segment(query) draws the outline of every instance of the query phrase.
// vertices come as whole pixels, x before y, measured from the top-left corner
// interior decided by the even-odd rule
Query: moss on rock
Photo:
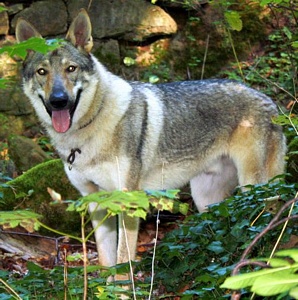
[[[76,200],[79,196],[78,192],[70,183],[64,171],[63,162],[59,159],[55,159],[40,164],[32,168],[20,176],[13,180],[8,182],[6,186],[0,187],[0,192],[2,195],[2,199],[0,202],[0,210],[28,209],[29,208],[43,216],[42,222],[51,227],[67,233],[80,232],[80,219],[77,213],[66,212],[66,204],[59,204],[51,205],[52,199],[46,189],[49,187],[61,195],[63,199],[69,199]]]

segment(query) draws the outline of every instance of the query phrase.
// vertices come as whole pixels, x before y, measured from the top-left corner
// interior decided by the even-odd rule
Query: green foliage
[[[290,249],[288,250],[283,250],[276,253],[276,258],[255,259],[258,261],[262,261],[269,262],[269,268],[260,270],[246,274],[242,274],[227,278],[220,288],[225,288],[237,290],[240,289],[250,287],[250,290],[258,295],[265,296],[272,296],[284,293],[289,293],[293,298],[298,299],[298,274],[296,274],[298,267],[298,249]],[[289,262],[288,258],[292,259],[294,263]]]
[[[160,210],[174,211],[177,206],[175,199],[177,196],[178,190],[157,191],[117,191],[109,192],[103,191],[94,193],[86,196],[76,201],[67,201],[69,205],[67,210],[80,212],[85,211],[90,203],[97,203],[102,209],[106,209],[110,215],[116,215],[124,211],[129,217],[139,217],[145,219],[149,208],[149,204]],[[178,211],[187,213],[187,205],[181,203],[178,207]]]
[[[0,225],[1,225],[5,228],[14,228],[18,226],[24,227],[27,231],[31,232],[35,231],[39,229],[39,225],[38,218],[39,220],[42,216],[31,211],[27,210],[18,210],[14,211],[1,211],[0,214]]]
[[[236,11],[226,11],[224,14],[225,19],[228,24],[232,30],[241,31],[243,27],[243,22],[242,22],[240,14]]]
[[[64,267],[56,267],[51,270],[46,270],[31,262],[27,262],[28,274],[19,278],[19,274],[12,275],[6,271],[0,271],[0,277],[7,282],[12,289],[17,293],[18,293],[21,299],[37,299],[64,299],[65,294],[67,299],[74,299],[79,300],[83,298],[83,277],[82,268],[80,267],[69,268],[67,271],[67,285],[63,287],[64,277]],[[87,299],[96,299],[94,295],[96,291],[94,287],[95,283],[99,286],[100,284],[105,285],[105,278],[93,278],[95,279],[90,281],[89,298]],[[0,284],[0,299],[15,299],[6,292],[4,292]]]
[[[61,46],[61,44],[62,40],[56,39],[50,40],[46,40],[42,38],[32,37],[26,41],[16,44],[0,48],[0,55],[6,52],[11,57],[17,56],[23,59],[25,59],[28,50],[32,50],[45,54],[50,51],[52,51],[56,49]]]
[[[0,6],[0,12],[6,11],[7,10],[1,3]]]
[[[273,182],[263,185],[250,186],[248,191],[243,193],[239,191],[232,197],[223,202],[211,206],[209,211],[201,214],[194,214],[190,216],[173,231],[166,236],[156,250],[155,283],[157,288],[178,295],[184,300],[193,299],[194,295],[200,299],[225,299],[228,295],[220,287],[233,268],[233,264],[237,262],[244,251],[256,235],[264,229],[272,218],[275,211],[279,209],[281,203],[293,198],[297,187],[293,184]],[[263,237],[250,255],[257,256],[268,256],[279,234],[278,229]],[[282,243],[287,242],[291,234],[297,233],[297,228],[293,224],[287,228],[285,235],[282,239]],[[140,269],[150,271],[151,256],[146,256],[141,263]],[[279,195],[278,200],[271,200],[275,195]],[[258,216],[262,210],[264,212]]]

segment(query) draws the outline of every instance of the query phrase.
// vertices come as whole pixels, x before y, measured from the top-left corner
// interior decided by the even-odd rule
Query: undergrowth
[[[248,246],[255,236],[263,230],[273,217],[275,213],[284,202],[294,198],[297,188],[294,184],[273,182],[268,184],[252,186],[251,190],[243,193],[239,191],[232,197],[223,202],[211,206],[209,211],[201,214],[194,214],[190,216],[175,230],[168,234],[157,249],[156,262],[155,284],[159,294],[163,291],[170,295],[180,295],[182,300],[193,299],[222,299],[227,298],[230,292],[219,287],[231,273],[233,266],[239,259],[242,253]],[[250,253],[251,257],[261,256],[266,257],[271,251],[280,231],[280,227],[264,237]],[[297,224],[292,223],[287,228],[281,242],[281,246],[289,241],[291,235],[297,234]],[[152,257],[148,256],[142,262],[142,267],[148,269]],[[297,205],[293,214],[298,212]],[[244,297],[240,299],[250,299]]]
[[[135,294],[137,299],[148,299],[151,280],[151,276],[154,275],[154,283],[152,299],[179,299],[183,300],[194,299],[224,299],[230,296],[231,291],[220,288],[226,278],[230,275],[235,263],[239,260],[243,252],[254,238],[258,234],[267,226],[281,206],[287,201],[293,198],[297,189],[296,184],[288,184],[282,181],[248,187],[249,191],[244,192],[236,191],[234,195],[223,202],[211,206],[208,212],[202,213],[194,213],[178,224],[177,229],[167,234],[160,245],[156,247],[154,262],[155,271],[152,275],[152,254],[148,254],[139,262],[135,266]],[[84,287],[84,267],[67,267],[67,263],[62,267],[56,267],[51,270],[46,270],[28,261],[27,266],[29,272],[25,275],[1,271],[1,279],[5,281],[9,287],[17,293],[21,298],[14,298],[5,287],[1,285],[0,299],[61,299],[65,296],[69,299],[82,299]],[[107,276],[128,272],[129,266],[125,264],[99,272],[99,266],[87,266],[88,282],[88,299],[118,299],[116,294],[123,293],[132,298],[132,291],[123,291],[117,282],[106,285]],[[250,257],[265,257],[269,255],[279,235],[281,226],[264,236],[251,252]],[[280,248],[286,247],[291,237],[297,235],[297,223],[289,223],[279,245]],[[250,299],[248,291],[242,290],[242,299]],[[298,208],[296,204],[293,214],[297,214]],[[290,299],[287,295],[280,299]],[[144,275],[139,277],[140,272]]]

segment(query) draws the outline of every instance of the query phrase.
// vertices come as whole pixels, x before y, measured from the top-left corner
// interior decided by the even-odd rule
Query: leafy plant
[[[45,54],[50,51],[52,51],[56,49],[61,46],[62,40],[57,39],[47,40],[46,40],[42,38],[32,37],[32,38],[17,44],[6,46],[0,48],[0,55],[6,52],[10,57],[18,56],[19,57],[23,59],[25,59],[28,50],[32,50]]]
[[[79,213],[82,221],[81,232],[81,237],[72,236],[52,229],[39,221],[41,216],[30,211],[7,211],[1,212],[0,224],[7,228],[13,228],[20,225],[30,231],[36,230],[41,226],[63,236],[67,236],[82,243],[83,249],[83,256],[76,257],[83,260],[84,266],[80,271],[82,283],[76,282],[76,288],[72,292],[64,290],[64,295],[72,294],[77,295],[82,294],[83,299],[88,299],[88,288],[90,285],[88,281],[88,272],[98,271],[101,267],[97,266],[91,270],[87,264],[88,261],[86,247],[87,242],[94,230],[87,235],[85,233],[86,224],[90,221],[90,217],[85,222],[89,203],[97,203],[102,208],[107,209],[107,214],[101,224],[109,217],[123,212],[132,217],[138,217],[145,218],[150,204],[159,210],[179,211],[186,213],[188,208],[187,204],[176,204],[176,198],[177,190],[153,191],[134,191],[130,192],[126,191],[100,192],[89,195],[75,201],[68,200],[63,202],[69,204],[67,211],[75,211]],[[29,276],[24,277],[24,282],[30,281],[36,289],[42,288],[47,290],[40,278],[48,273],[35,265],[29,264]],[[93,283],[92,286],[98,291],[90,293],[101,298],[106,297],[106,299],[116,299],[116,296],[110,297],[111,293],[125,293],[128,292],[119,287],[103,287]],[[124,269],[121,265],[100,274],[105,279],[101,279],[101,283],[106,281],[106,278],[117,273],[128,273],[127,264],[125,264]],[[50,189],[50,194],[55,199],[55,203],[61,203],[61,198],[59,194]],[[14,294],[18,294],[19,289],[9,285],[2,281],[8,290]],[[57,289],[57,294],[60,294],[62,286]],[[33,293],[30,287],[28,294]],[[23,285],[19,280],[18,286]]]
[[[296,273],[298,269],[298,250],[296,249],[280,250],[276,253],[275,258],[261,258],[249,261],[252,263],[263,261],[268,263],[264,265],[268,268],[245,274],[242,274],[227,278],[221,287],[235,290],[249,287],[251,291],[256,293],[257,295],[266,296],[273,296],[285,293],[289,293],[291,297],[298,299],[298,274]],[[289,262],[289,257],[293,261]]]
[[[227,297],[227,293],[220,289],[220,286],[231,273],[233,266],[239,259],[242,253],[250,243],[267,225],[284,202],[294,197],[296,188],[294,184],[273,182],[263,185],[249,186],[250,190],[243,193],[239,191],[233,196],[223,202],[211,206],[208,212],[190,215],[184,222],[179,224],[177,229],[169,233],[163,240],[156,250],[156,264],[155,281],[156,289],[166,290],[167,294],[179,295],[183,300],[192,299],[196,296],[200,299],[223,299]],[[264,256],[269,255],[274,243],[278,239],[279,231],[275,230],[269,235],[265,235],[253,250],[251,256]],[[297,228],[292,223],[286,230],[281,243],[287,242],[291,234],[297,233]],[[147,269],[150,273],[149,264],[151,255],[143,259],[140,266],[141,270]],[[297,206],[294,211],[297,212]]]

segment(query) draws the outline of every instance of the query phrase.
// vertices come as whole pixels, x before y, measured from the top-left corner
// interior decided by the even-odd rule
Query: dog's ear
[[[91,24],[90,19],[85,9],[81,9],[77,16],[76,17],[71,24],[67,34],[66,39],[70,41],[74,46],[80,49],[83,49],[89,53],[91,51],[93,44],[91,33]]]
[[[32,37],[38,37],[42,38],[42,37],[38,31],[34,28],[34,26],[24,19],[23,18],[19,18],[17,21],[16,26],[16,36],[17,42],[20,42],[25,41]]]

